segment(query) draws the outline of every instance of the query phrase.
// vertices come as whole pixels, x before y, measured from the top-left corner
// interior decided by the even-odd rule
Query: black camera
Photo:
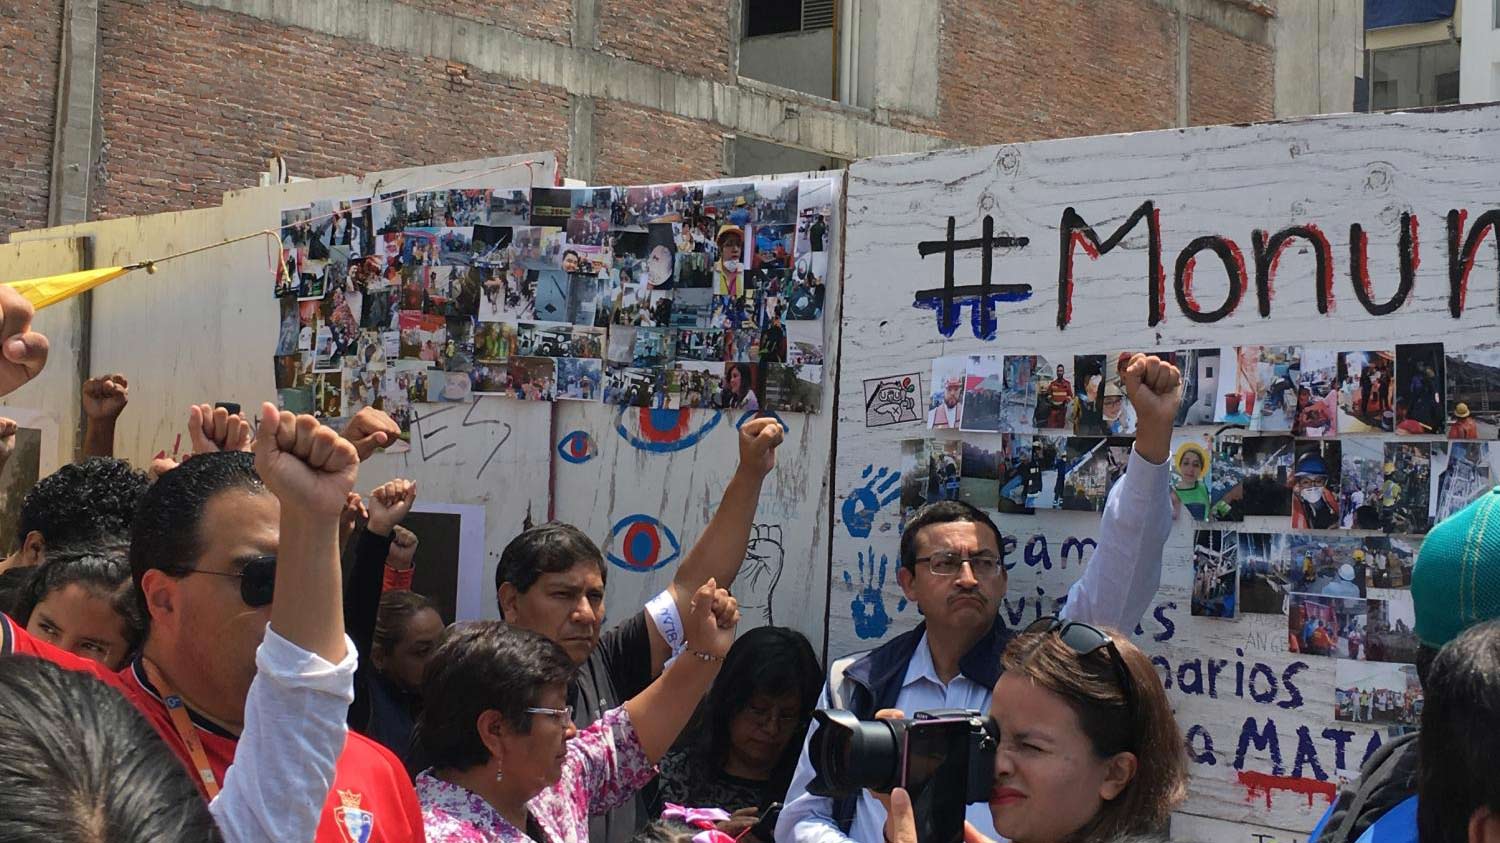
[[[818,725],[809,745],[809,756],[817,776],[807,786],[811,794],[835,798],[857,795],[862,788],[885,793],[898,786],[909,792],[915,811],[918,839],[922,843],[951,843],[962,839],[965,808],[967,804],[988,802],[993,788],[994,763],[998,737],[995,721],[975,710],[949,709],[919,712],[912,719],[861,721],[847,710],[820,710],[813,713]]]

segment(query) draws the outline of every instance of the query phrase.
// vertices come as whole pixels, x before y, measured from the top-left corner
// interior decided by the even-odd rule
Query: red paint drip
[[[1277,776],[1254,771],[1241,771],[1237,773],[1238,783],[1247,788],[1247,801],[1253,801],[1258,792],[1264,792],[1265,804],[1268,811],[1272,806],[1272,796],[1274,791],[1283,791],[1305,795],[1310,808],[1313,807],[1315,797],[1322,794],[1331,805],[1335,800],[1337,793],[1337,783],[1320,781],[1312,779]]]
[[[1097,260],[1100,256],[1099,251],[1082,231],[1073,231],[1072,238],[1075,243],[1083,248],[1086,253],[1093,259]]]
[[[1183,268],[1182,279],[1182,285],[1183,297],[1191,311],[1201,315],[1202,311],[1192,291],[1193,279],[1196,261],[1196,256],[1188,259]]]
[[[1416,214],[1412,214],[1409,218],[1409,227],[1411,243],[1411,253],[1412,269],[1414,274],[1420,266],[1420,256],[1418,232],[1418,218]]]
[[[1158,306],[1156,314],[1158,321],[1164,321],[1166,317],[1166,304],[1165,293],[1166,279],[1163,265],[1158,254],[1155,267],[1154,267]],[[1159,208],[1153,208],[1151,223],[1158,245],[1160,242],[1160,222],[1161,212]]]

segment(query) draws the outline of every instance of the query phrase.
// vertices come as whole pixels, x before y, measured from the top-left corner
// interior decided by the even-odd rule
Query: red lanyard
[[[160,693],[167,707],[170,718],[179,736],[183,741],[210,800],[218,795],[220,788],[203,746],[196,727],[193,723],[182,699],[173,690],[163,674],[143,657],[142,662],[150,679]]]

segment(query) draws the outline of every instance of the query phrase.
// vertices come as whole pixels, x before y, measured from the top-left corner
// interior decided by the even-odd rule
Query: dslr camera
[[[846,710],[818,710],[812,715],[819,726],[810,741],[809,756],[816,773],[807,790],[816,795],[834,798],[853,796],[863,789],[885,793],[898,786],[906,789],[912,799],[919,843],[955,843],[962,840],[966,805],[987,802],[992,791],[998,732],[994,720],[976,710],[946,709],[918,712],[912,719],[862,721]]]

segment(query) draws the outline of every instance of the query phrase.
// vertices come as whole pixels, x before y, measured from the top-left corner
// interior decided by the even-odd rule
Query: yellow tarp
[[[82,293],[125,274],[131,268],[119,266],[9,282],[5,284],[21,293],[38,310]]]

